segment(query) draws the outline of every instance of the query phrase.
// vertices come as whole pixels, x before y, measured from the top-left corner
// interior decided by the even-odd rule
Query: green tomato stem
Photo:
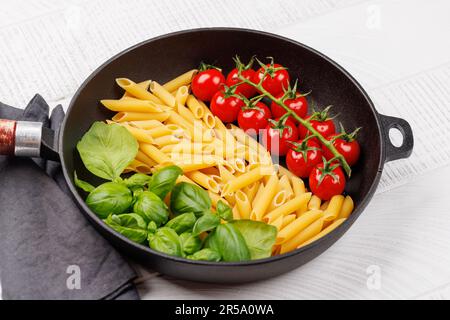
[[[333,153],[334,157],[333,159],[338,159],[340,162],[344,170],[349,178],[351,175],[351,169],[344,157],[338,152],[331,141],[329,141],[316,130],[310,123],[310,122],[298,116],[298,115],[285,105],[282,99],[278,99],[276,98],[262,86],[262,81],[256,84],[243,77],[238,72],[238,75],[241,81],[250,85],[258,89],[262,94],[270,99],[285,109],[288,114],[297,120],[301,124],[308,129],[311,134],[319,139],[324,146],[325,146]]]

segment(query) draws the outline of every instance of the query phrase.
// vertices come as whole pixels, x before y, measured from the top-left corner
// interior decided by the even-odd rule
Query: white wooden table
[[[38,91],[53,104],[60,102],[65,107],[78,86],[88,74],[107,58],[134,43],[167,32],[201,26],[237,26],[274,32],[307,44],[327,54],[351,72],[367,90],[382,113],[407,118],[415,131],[416,147],[412,158],[387,165],[378,192],[368,207],[351,229],[331,248],[309,264],[277,278],[250,284],[227,286],[185,282],[159,275],[140,266],[136,266],[140,276],[138,287],[143,299],[228,299],[272,298],[276,299],[415,298],[450,298],[450,209],[448,205],[450,190],[450,146],[445,142],[450,133],[450,44],[448,40],[450,3],[444,0],[421,1],[417,0],[283,0],[260,1],[255,0],[201,1],[87,0],[24,0],[16,1],[0,0],[0,42],[2,46],[0,53],[0,100],[21,107]],[[239,4],[239,12],[233,10]]]

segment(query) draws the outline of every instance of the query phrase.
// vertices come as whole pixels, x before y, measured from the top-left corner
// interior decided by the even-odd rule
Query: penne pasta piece
[[[149,88],[152,93],[164,103],[171,108],[174,108],[176,103],[175,97],[168,91],[156,81],[152,81],[150,84]]]
[[[155,103],[151,101],[132,98],[126,98],[128,99],[114,100],[108,99],[100,100],[101,104],[111,111],[121,112],[137,112],[141,113],[154,112],[161,112],[164,110]]]
[[[223,182],[220,176],[221,175],[209,174],[210,177],[216,182],[220,185],[223,185]]]
[[[252,202],[252,208],[256,208],[257,202],[258,204],[264,192],[265,185],[261,182],[260,182],[257,193],[256,194]],[[253,209],[251,215],[253,214],[254,209]]]
[[[235,194],[235,198],[237,207],[238,207],[240,215],[242,219],[250,219],[251,207],[250,202],[246,194],[240,190],[238,190]]]
[[[193,69],[184,73],[169,81],[162,85],[167,91],[171,92],[176,91],[179,87],[184,86],[186,86],[190,84],[193,78],[198,71],[197,69]]]
[[[245,188],[245,193],[247,194],[248,200],[252,203],[255,196],[258,190],[260,183],[259,181],[256,182],[250,185]]]
[[[292,186],[294,193],[295,196],[297,197],[306,192],[306,189],[303,180],[296,176],[292,176],[291,179]],[[297,217],[298,217],[302,214],[307,211],[307,204],[304,205],[304,206],[300,208],[296,211]]]
[[[275,226],[279,232],[279,230],[280,230],[282,226],[283,218],[281,215],[280,217],[276,219],[276,220],[269,224]]]
[[[185,174],[186,176],[201,186],[208,190],[209,190],[214,193],[219,193],[220,189],[218,184],[210,177],[204,174],[199,171],[193,171]]]
[[[286,175],[291,179],[294,177],[298,177],[295,175],[290,171],[284,167],[280,165],[278,165],[278,172],[281,179],[281,176]]]
[[[181,168],[185,173],[199,170],[211,167],[215,165],[216,163],[217,162],[205,161],[204,162],[194,163],[190,162],[192,163],[175,162],[175,164]],[[218,185],[218,183],[215,179],[211,178],[217,183]]]
[[[258,190],[254,198],[252,203],[253,209],[250,217],[254,220],[260,221],[263,217],[269,207],[272,200],[276,196],[279,180],[276,174],[272,174],[269,179],[266,185],[260,184],[261,191]]]
[[[324,221],[325,223],[336,219],[340,212],[344,201],[344,196],[342,195],[335,195],[330,199],[329,204],[327,208],[324,213]]]
[[[246,167],[245,162],[243,159],[237,158],[233,158],[231,159],[227,159],[226,162],[227,162],[232,166],[235,171],[241,173],[246,172]],[[262,172],[262,169],[261,170]]]
[[[151,80],[147,80],[139,83],[136,84],[140,87],[147,91]],[[128,98],[133,97],[129,92],[125,91],[125,92],[121,99],[125,99]]]
[[[315,195],[312,195],[312,196],[308,204],[308,208],[309,210],[316,209],[320,209],[321,203],[321,199]]]
[[[142,120],[138,121],[130,121],[129,123],[131,126],[147,130],[156,128],[162,126],[164,126],[163,123],[157,120]]]
[[[223,165],[225,164],[219,164],[218,167],[220,176],[221,176],[223,182],[227,183],[235,178],[233,174]]]
[[[335,229],[343,223],[346,219],[347,218],[344,218],[336,220],[335,221],[324,229],[319,233],[313,237],[308,240],[304,242],[299,246],[297,247],[299,248],[303,247],[317,240],[326,235]]]
[[[168,127],[164,125],[160,125],[162,126],[157,127],[147,130],[147,133],[155,139],[156,138],[173,134],[173,131],[168,128]]]
[[[296,219],[296,215],[294,214],[290,214],[288,215],[283,217],[282,222],[281,229],[285,227],[291,223]]]
[[[352,212],[354,208],[354,203],[352,199],[348,194],[345,198],[343,203],[339,214],[337,218],[337,219],[348,218]]]
[[[272,211],[284,204],[288,199],[285,190],[280,190],[282,191],[277,192],[270,204],[268,210],[266,210],[270,212]]]
[[[178,88],[175,95],[175,100],[177,105],[185,105],[189,94],[188,87],[186,86],[182,86]]]
[[[275,220],[280,216],[285,216],[294,212],[301,207],[304,203],[309,201],[311,197],[311,193],[305,193],[291,200],[290,200],[274,210],[265,215],[262,220],[267,223],[270,223]]]
[[[151,169],[148,165],[144,163],[139,161],[140,160],[133,160],[132,164],[133,164],[134,167],[136,172],[145,174],[149,174],[151,173]]]
[[[152,137],[148,134],[146,130],[138,128],[133,127],[129,125],[126,123],[118,123],[118,125],[120,125],[124,127],[135,137],[137,141],[147,143],[153,143],[154,141]]]
[[[292,199],[294,196],[294,192],[290,184],[290,180],[288,176],[287,175],[283,175],[280,179],[279,185],[282,187],[280,188],[286,192],[286,198],[288,199]]]
[[[143,120],[152,120],[165,121],[169,118],[170,114],[167,112],[144,113],[130,112],[118,112],[117,114],[113,116],[112,120],[116,122],[140,121]]]
[[[280,254],[282,254],[293,250],[300,246],[301,244],[317,235],[321,231],[323,223],[323,218],[319,218],[288,241],[284,243],[281,245]]]
[[[211,112],[207,105],[203,102],[201,100],[197,100],[202,107],[204,111],[204,113],[203,118],[202,116],[203,121],[208,128],[214,128],[216,123],[215,124],[216,120],[214,116]]]
[[[136,160],[141,161],[139,162],[145,163],[147,166],[152,167],[153,167],[158,164],[139,149],[138,152],[136,156]]]
[[[186,103],[187,106],[192,113],[195,118],[197,119],[201,119],[204,117],[205,113],[205,111],[203,107],[199,102],[193,95],[189,95],[187,98]]]
[[[180,142],[181,140],[181,138],[179,138],[171,134],[170,135],[162,136],[154,139],[153,145],[154,144],[160,148],[164,146],[172,144],[176,144]]]
[[[275,244],[282,244],[293,238],[296,235],[303,230],[312,223],[323,216],[323,212],[320,210],[310,210],[295,220],[280,231],[277,235]]]
[[[152,101],[155,103],[161,104],[162,102],[159,98],[154,95],[141,86],[137,84],[131,80],[126,78],[116,78],[116,83],[123,89],[131,95],[139,99]]]
[[[233,180],[229,181],[224,185],[223,194],[230,194],[247,186],[259,180],[263,177],[263,171],[260,166],[248,172],[246,172],[241,175]]]
[[[139,143],[139,147],[141,151],[153,160],[158,163],[173,163],[169,157],[164,153],[159,150],[159,149],[152,145],[147,143]]]
[[[196,141],[196,135],[194,131],[194,127],[191,123],[174,111],[171,111],[167,120],[169,123],[181,126],[182,127],[189,132],[190,136]],[[197,132],[197,136],[198,138],[198,134]],[[200,140],[201,142],[201,137]]]

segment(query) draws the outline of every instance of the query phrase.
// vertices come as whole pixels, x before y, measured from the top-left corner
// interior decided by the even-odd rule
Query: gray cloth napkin
[[[106,240],[98,234],[80,212],[70,195],[58,163],[39,159],[31,159],[0,156],[0,275],[3,299],[139,299],[138,293],[131,281],[137,276],[127,263]],[[0,118],[39,121],[57,131],[64,116],[61,106],[56,107],[49,118],[49,107],[41,96],[36,95],[23,111],[0,103]]]

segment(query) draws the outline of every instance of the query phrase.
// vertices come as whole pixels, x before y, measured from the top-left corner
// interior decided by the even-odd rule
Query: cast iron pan
[[[228,28],[209,28],[183,31],[154,38],[127,49],[109,60],[97,69],[81,86],[73,98],[61,129],[57,146],[65,178],[75,199],[81,210],[99,232],[123,253],[160,272],[178,278],[197,281],[223,283],[240,283],[272,277],[294,269],[319,255],[342,236],[360,215],[372,197],[379,182],[384,163],[409,156],[413,147],[413,137],[411,127],[405,120],[379,114],[363,88],[341,67],[324,55],[300,43],[275,35],[258,31]],[[100,183],[86,171],[75,149],[76,144],[94,121],[109,119],[113,114],[99,105],[99,100],[106,98],[119,98],[123,92],[115,85],[115,78],[126,77],[138,82],[151,78],[162,83],[190,69],[197,67],[200,61],[216,64],[228,72],[233,66],[232,57],[237,54],[246,62],[253,55],[263,58],[270,56],[277,62],[288,67],[292,79],[299,78],[302,92],[312,90],[311,98],[320,106],[334,105],[333,111],[339,114],[339,119],[348,130],[361,126],[361,131],[358,139],[362,149],[362,155],[345,190],[355,200],[355,210],[349,218],[333,232],[306,247],[281,255],[260,260],[236,263],[191,261],[157,252],[145,246],[134,243],[106,226],[84,203],[83,196],[73,183],[73,173],[75,169],[81,178]],[[0,153],[12,153],[21,156],[38,156],[54,159],[52,133],[41,129],[39,124],[18,123],[2,120],[0,124]],[[388,134],[389,128],[398,128],[403,135],[403,144],[396,148],[390,141]]]

